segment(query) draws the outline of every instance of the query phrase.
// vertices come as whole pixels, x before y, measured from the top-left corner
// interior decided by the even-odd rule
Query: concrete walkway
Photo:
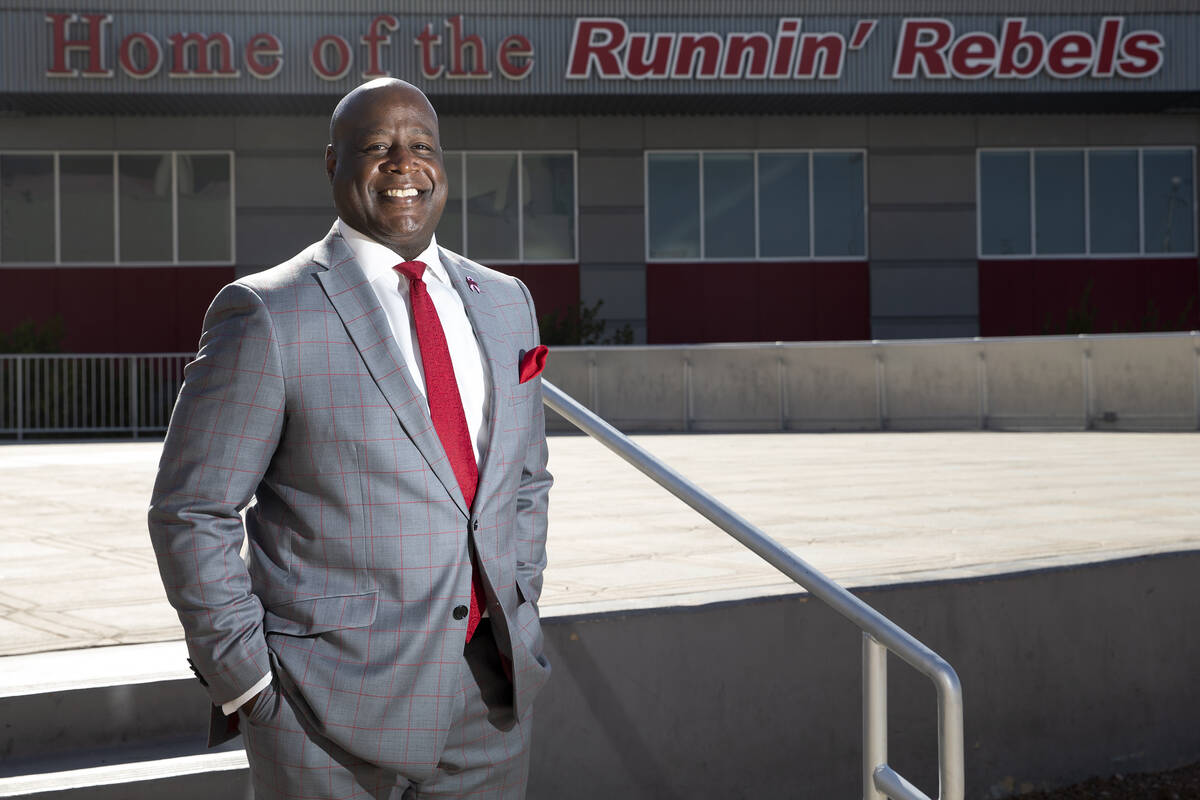
[[[1159,552],[1200,549],[1200,435],[1109,433],[982,433],[675,435],[637,437],[639,442],[827,574],[850,586],[962,577]],[[0,444],[0,655],[180,639],[181,630],[162,593],[145,527],[145,511],[159,453],[159,442]],[[551,466],[558,482],[552,494],[550,560],[541,610],[550,615],[685,604],[795,591],[794,585],[664,491],[586,437],[552,437]]]

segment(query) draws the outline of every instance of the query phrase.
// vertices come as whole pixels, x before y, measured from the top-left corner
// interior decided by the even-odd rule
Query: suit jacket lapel
[[[409,379],[409,372],[392,334],[388,319],[363,271],[346,242],[336,231],[336,226],[314,250],[313,260],[327,269],[317,273],[317,277],[374,379],[404,429],[433,472],[465,515],[469,515],[461,490],[428,413],[425,401]]]
[[[491,387],[487,439],[480,466],[476,497],[487,498],[494,494],[502,477],[502,470],[496,467],[503,455],[497,446],[500,432],[506,428],[505,409],[500,398],[512,396],[512,389],[510,385],[517,377],[515,362],[511,370],[505,369],[506,360],[502,341],[495,333],[497,322],[495,306],[483,285],[483,278],[467,261],[451,251],[439,247],[442,262],[451,280],[451,284],[461,297],[480,346],[484,369],[489,375]],[[513,361],[516,354],[510,354],[506,361]],[[472,289],[468,277],[478,289]]]

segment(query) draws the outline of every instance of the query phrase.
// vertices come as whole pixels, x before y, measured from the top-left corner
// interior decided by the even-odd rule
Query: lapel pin
[[[476,280],[468,275],[465,280],[470,290],[478,294],[483,294]]]

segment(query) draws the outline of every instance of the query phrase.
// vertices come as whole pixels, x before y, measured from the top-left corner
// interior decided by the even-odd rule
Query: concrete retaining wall
[[[768,431],[984,429],[1009,430],[1192,430],[1200,428],[1200,332],[1171,334],[817,343],[789,343],[676,347],[634,347],[554,348],[545,377],[624,431]],[[552,431],[573,429],[553,412],[546,423]]]
[[[554,675],[537,707],[530,800],[745,798],[850,798],[861,796],[861,638],[856,628],[813,599],[801,596],[586,618],[550,618],[545,625]],[[1170,768],[1200,758],[1200,684],[1195,677],[1200,658],[1200,594],[1194,591],[1200,553],[1183,553],[984,579],[867,589],[856,593],[949,660],[964,686],[968,800],[1006,797],[1028,788],[1060,786],[1095,775]],[[928,681],[894,657],[889,660],[890,762],[931,796],[937,797],[935,695]]]
[[[854,626],[806,595],[795,595],[693,607],[546,618],[544,624],[553,677],[536,705],[529,800],[791,800],[834,800],[861,796],[861,637]],[[1165,769],[1200,759],[1200,685],[1195,676],[1200,657],[1200,594],[1195,589],[1199,551],[968,580],[904,585],[857,591],[864,599],[951,661],[964,686],[967,800],[1009,797],[1025,789],[1061,786],[1095,775]],[[44,775],[35,789],[14,792],[29,799],[248,797],[245,767],[215,766],[183,775],[177,760],[202,752],[208,699],[194,678],[179,678],[0,697],[0,776]],[[930,795],[937,797],[935,695],[927,680],[893,657],[889,662],[890,762]],[[125,765],[118,780],[104,787],[85,782],[69,770],[102,764]],[[11,796],[20,777],[0,778],[0,796]],[[86,679],[86,653],[80,653],[81,680]]]

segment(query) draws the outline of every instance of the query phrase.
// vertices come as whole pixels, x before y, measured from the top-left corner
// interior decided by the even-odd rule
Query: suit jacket
[[[286,263],[236,281],[220,291],[207,313],[198,357],[189,365],[166,437],[149,514],[151,536],[169,599],[179,612],[194,668],[217,706],[239,696],[271,670],[302,716],[333,743],[370,762],[417,778],[433,769],[448,732],[467,626],[454,612],[469,603],[472,570],[467,543],[474,542],[496,641],[513,668],[515,715],[520,716],[549,676],[537,610],[545,559],[548,475],[540,379],[518,382],[519,359],[539,342],[532,298],[521,282],[441,249],[442,259],[479,340],[492,384],[488,436],[473,506],[468,509],[423,400],[412,384],[382,307],[336,225],[329,235]],[[238,554],[244,538],[248,540],[249,568]]]

